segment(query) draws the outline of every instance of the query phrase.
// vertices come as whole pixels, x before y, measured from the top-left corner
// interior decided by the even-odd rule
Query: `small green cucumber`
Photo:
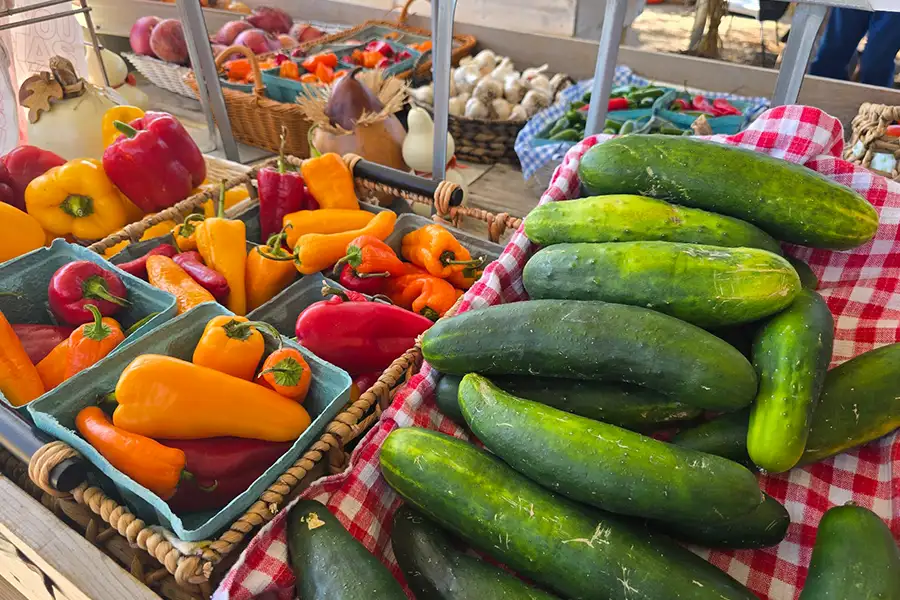
[[[822,518],[819,524],[806,581],[799,600],[900,600],[900,550],[890,530],[880,517],[866,508],[850,505],[830,508]]]
[[[763,548],[776,545],[784,539],[790,523],[790,517],[784,505],[765,493],[765,500],[749,514],[723,522],[709,521],[702,523],[657,523],[661,530],[682,541],[710,548],[747,549]]]
[[[672,443],[683,447],[729,459],[748,467],[753,465],[747,450],[747,441],[749,418],[749,409],[731,413],[726,413],[698,426],[682,430],[671,439]]]
[[[776,240],[755,226],[738,219],[701,210],[674,205],[661,200],[636,195],[610,195],[547,203],[537,207],[529,213],[525,220],[525,234],[533,241],[544,246],[560,243],[650,241],[682,242],[727,247],[745,247],[758,248],[780,254],[782,249]]]
[[[801,284],[805,289],[816,290],[818,286],[818,278],[806,262],[803,261],[790,256],[785,257],[794,268],[800,278]]]
[[[574,414],[636,431],[652,431],[664,426],[693,419],[701,415],[701,409],[669,400],[664,396],[647,388],[623,383],[590,381],[524,376],[498,376],[491,379],[497,386],[513,395],[538,402]],[[443,375],[436,388],[436,400],[441,411],[460,425],[467,426],[459,408],[458,389],[462,377],[450,375]]]
[[[523,275],[524,286],[532,299],[590,300],[624,304],[650,308],[702,327],[722,327],[755,321],[776,313],[788,307],[801,288],[799,276],[785,259],[768,251],[751,248],[727,248],[704,245],[649,241],[639,242],[558,244],[541,249],[526,264]]]
[[[408,585],[416,598],[435,600],[554,600],[555,596],[529,586],[517,577],[474,557],[454,549],[447,536],[439,527],[417,511],[404,504],[394,515],[391,537],[393,550]]]
[[[745,468],[729,460],[662,442],[618,427],[571,414],[508,394],[480,375],[470,374],[463,378],[459,391],[460,408],[471,430],[486,447],[522,474],[552,490],[573,499],[614,513],[675,522],[704,522],[712,519],[729,520],[746,515],[764,501],[755,476]]]
[[[834,322],[830,311],[824,300],[814,291],[803,289],[790,307],[768,320],[758,332],[753,351],[753,362],[759,377],[759,389],[757,397],[751,407],[747,443],[748,453],[755,464],[764,471],[775,473],[787,471],[795,465],[803,455],[814,409],[821,393],[832,353]]]

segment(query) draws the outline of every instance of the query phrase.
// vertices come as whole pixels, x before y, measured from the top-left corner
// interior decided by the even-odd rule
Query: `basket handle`
[[[406,1],[397,20],[397,24],[400,26],[406,25],[406,22],[409,15],[409,11],[410,7],[416,0],[406,0]]]
[[[437,199],[438,191],[442,199],[446,198],[448,206],[458,206],[463,202],[464,192],[458,185],[445,181],[439,182],[372,162],[350,155],[345,155],[344,159],[346,163],[350,164],[354,177],[364,178],[390,187],[407,190],[423,196]]]
[[[265,95],[265,87],[262,81],[262,75],[259,67],[258,60],[254,52],[245,46],[230,46],[221,52],[215,59],[215,65],[218,72],[221,69],[227,58],[236,54],[242,54],[247,58],[251,66],[254,78],[254,93],[258,95]]]

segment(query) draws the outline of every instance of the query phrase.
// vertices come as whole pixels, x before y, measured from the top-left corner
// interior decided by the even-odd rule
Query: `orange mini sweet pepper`
[[[45,389],[37,369],[31,362],[21,342],[3,313],[0,311],[0,391],[13,406],[21,406],[44,394]]]
[[[265,349],[265,341],[261,331],[264,331],[275,339],[280,347],[281,341],[280,335],[272,326],[265,323],[248,321],[245,317],[222,315],[213,318],[208,322],[193,354],[192,360],[194,364],[212,369],[248,381],[253,379]]]
[[[245,285],[247,252],[246,247],[246,228],[243,221],[227,219],[224,214],[225,186],[223,181],[220,185],[220,194],[218,208],[216,217],[206,219],[197,226],[196,235],[197,248],[207,266],[224,276],[229,286],[229,293],[225,300],[225,306],[237,315],[247,314]]]
[[[80,326],[70,335],[68,347],[66,354],[66,367],[63,379],[67,379],[97,363],[119,345],[126,337],[117,321],[108,317],[103,317],[99,309],[94,304],[88,304],[84,306],[94,317],[94,321]]]
[[[309,233],[328,234],[357,230],[365,226],[374,218],[376,214],[355,208],[353,209],[329,209],[303,210],[285,215],[282,222],[285,227],[290,226],[287,232],[287,242],[289,247],[293,248],[296,244],[300,237]]]
[[[467,268],[478,268],[483,262],[483,258],[473,260],[468,250],[461,246],[449,231],[437,224],[429,224],[404,236],[402,242],[401,255],[414,264],[425,269],[433,276],[447,278],[454,272],[463,270]]]
[[[305,160],[301,167],[301,174],[309,191],[318,203],[320,209],[359,209],[359,203],[357,198],[352,174],[340,156],[335,153],[327,153],[318,157]]]
[[[307,395],[311,381],[311,369],[300,351],[294,348],[282,348],[270,354],[266,359],[258,376],[275,391],[281,395],[302,403]]]
[[[55,346],[48,355],[43,358],[36,366],[37,370],[47,392],[56,387],[66,379],[65,375],[67,362],[69,340],[67,338]]]
[[[297,271],[293,264],[293,255],[282,248],[286,234],[284,228],[280,233],[270,236],[267,245],[253,247],[249,252],[247,258],[246,284],[247,296],[247,311],[252,311],[271,299],[291,283],[297,276]]]
[[[176,298],[177,314],[182,314],[194,307],[207,302],[215,302],[214,296],[198,283],[171,258],[166,256],[156,255],[147,258],[146,265],[148,277],[148,282],[153,286],[171,294]]]
[[[397,305],[413,311],[435,321],[446,313],[453,305],[458,297],[458,290],[445,280],[428,274],[412,273],[389,279],[386,285],[385,294]]]
[[[392,248],[379,238],[369,235],[362,235],[351,241],[346,247],[346,255],[335,264],[334,273],[339,274],[341,267],[345,264],[350,265],[356,274],[367,276],[380,276],[385,277],[405,274],[405,267]]]
[[[306,234],[300,238],[294,248],[295,265],[298,271],[305,275],[311,274],[330,267],[345,256],[348,244],[361,235],[370,235],[381,240],[385,239],[392,233],[397,217],[393,211],[385,211],[378,214],[362,228],[356,230],[330,234]]]

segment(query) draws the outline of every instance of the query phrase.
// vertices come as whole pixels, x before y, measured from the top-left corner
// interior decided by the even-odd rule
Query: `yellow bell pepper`
[[[102,139],[104,148],[109,147],[115,140],[124,135],[114,125],[114,121],[120,121],[128,124],[132,121],[144,116],[144,111],[137,107],[126,105],[112,107],[105,112],[101,121],[102,135]]]
[[[45,240],[45,234],[38,222],[31,216],[9,204],[0,202],[0,263],[44,246]]]
[[[165,220],[146,229],[140,239],[142,241],[160,237],[172,233],[177,224],[174,220]]]
[[[77,238],[88,240],[100,239],[117,231],[127,224],[126,211],[120,193],[104,173],[101,163],[94,159],[76,159],[51,169],[31,182],[25,190],[26,211],[35,218],[44,230],[58,236],[71,234]]]

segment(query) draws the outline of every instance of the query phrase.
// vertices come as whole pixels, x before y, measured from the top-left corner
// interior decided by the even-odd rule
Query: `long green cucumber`
[[[805,451],[799,464],[813,463],[877,439],[900,427],[900,344],[892,344],[862,354],[832,370],[827,373],[823,390],[813,416]]]
[[[701,409],[672,401],[652,390],[631,384],[524,376],[499,376],[491,379],[500,388],[514,395],[541,403],[567,412],[632,430],[641,431],[651,431],[663,426],[696,418],[702,413]],[[462,377],[451,375],[443,375],[436,389],[437,403],[442,412],[461,425],[467,425],[459,409],[458,388]]]
[[[460,407],[471,430],[486,447],[522,474],[564,496],[614,513],[675,522],[701,522],[711,520],[730,520],[751,513],[763,500],[756,478],[747,469],[729,460],[665,443],[618,427],[571,414],[508,394],[480,375],[470,374],[463,378],[459,391]]]
[[[703,424],[690,428],[681,431],[672,438],[671,442],[680,446],[726,458],[747,466],[753,466],[747,450],[747,441],[749,417],[749,409],[723,414]]]
[[[784,506],[769,495],[764,494],[765,500],[749,514],[724,522],[709,521],[704,523],[659,523],[658,526],[664,531],[679,540],[711,548],[724,548],[747,549],[770,547],[779,543],[784,539],[790,523],[790,517]]]
[[[877,514],[858,506],[846,505],[832,508],[826,512],[819,523],[806,582],[799,600],[900,600],[900,552],[890,530]]]
[[[632,195],[612,195],[578,199],[564,202],[550,202],[537,207],[525,218],[525,234],[533,241],[544,246],[561,243],[590,242],[664,241],[703,244],[726,247],[745,247],[758,248],[780,254],[782,249],[776,240],[754,225],[731,217],[701,210],[674,205],[657,199]]]
[[[572,600],[604,598],[610,600],[645,598],[665,598],[669,600],[754,600],[754,596],[740,584],[699,557],[662,536],[651,535],[642,525],[563,499],[521,475],[495,457],[463,441],[435,432],[414,427],[394,430],[384,442],[379,459],[386,481],[406,500],[449,531],[522,574]]]
[[[515,576],[476,558],[460,552],[453,548],[446,534],[436,525],[420,513],[405,505],[395,512],[391,533],[391,539],[393,550],[408,585],[416,598],[438,600],[554,600],[555,596],[529,586]]]
[[[640,242],[558,244],[541,249],[525,264],[523,283],[530,297],[536,299],[594,300],[646,307],[662,312],[702,327],[720,327],[755,321],[778,312],[789,306],[801,288],[798,274],[785,259],[773,253],[753,248],[725,248],[702,245],[650,241]]]
[[[789,470],[800,460],[805,448],[813,411],[821,393],[832,353],[834,322],[830,311],[824,300],[815,292],[804,288],[789,308],[768,320],[758,332],[753,349],[753,362],[759,377],[759,392],[751,408],[747,441],[749,457],[759,467],[768,472],[777,473]]]
[[[818,286],[818,278],[806,262],[803,261],[790,256],[785,256],[789,263],[793,266],[799,277],[803,287],[812,290],[816,290]]]
[[[301,500],[292,508],[288,518],[288,541],[290,562],[297,580],[297,590],[300,598],[314,598],[318,600],[407,600],[402,588],[386,567],[346,530],[324,505],[310,500]]]
[[[727,215],[752,223],[779,240],[818,248],[847,249],[864,244],[875,235],[879,218],[873,207],[859,194],[807,168],[752,151],[684,137],[657,135],[641,135],[616,138],[592,147],[580,160],[579,175],[583,187],[589,195],[636,194],[663,199],[674,203]]]
[[[533,375],[563,378],[628,382],[650,388],[675,401],[701,408],[735,410],[747,405],[755,397],[757,386],[755,371],[746,359],[726,342],[699,328],[669,316],[645,308],[597,302],[551,300],[535,300],[500,305],[471,311],[439,321],[424,334],[422,342],[423,357],[442,373],[462,375],[472,372],[494,375]]]

